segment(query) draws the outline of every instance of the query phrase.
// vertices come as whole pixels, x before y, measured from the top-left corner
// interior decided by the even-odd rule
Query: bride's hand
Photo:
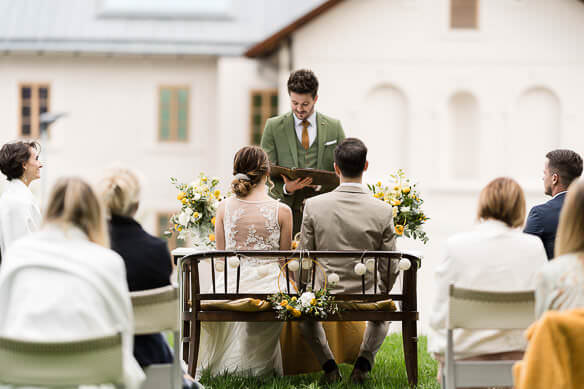
[[[299,178],[295,180],[290,180],[287,176],[283,175],[281,175],[282,178],[284,182],[284,184],[286,188],[286,192],[290,194],[294,193],[297,190],[303,189],[303,188],[312,184],[312,178],[308,177],[304,178]]]

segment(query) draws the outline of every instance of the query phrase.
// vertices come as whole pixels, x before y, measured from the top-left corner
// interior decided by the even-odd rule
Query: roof
[[[86,53],[110,55],[138,54],[167,55],[242,55],[245,49],[265,36],[323,2],[323,0],[244,0],[157,0],[0,0],[0,53]]]
[[[285,40],[293,33],[306,24],[312,21],[331,8],[343,1],[344,0],[328,0],[292,22],[262,41],[254,45],[246,51],[244,55],[251,58],[265,57],[271,55],[279,46]]]

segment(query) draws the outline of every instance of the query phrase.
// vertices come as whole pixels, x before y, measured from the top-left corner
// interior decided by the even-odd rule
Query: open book
[[[314,190],[325,192],[331,191],[338,186],[340,182],[339,179],[335,173],[329,171],[316,169],[294,168],[288,168],[272,164],[270,165],[270,173],[271,177],[280,178],[281,175],[285,175],[290,179],[295,180],[299,178],[305,178],[309,177],[312,178],[312,185],[319,186],[321,187]]]

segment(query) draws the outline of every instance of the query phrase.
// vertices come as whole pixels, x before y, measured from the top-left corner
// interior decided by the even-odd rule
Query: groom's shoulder
[[[292,113],[290,110],[289,112],[276,116],[267,119],[266,123],[266,127],[277,126],[282,125],[285,121],[291,117]]]
[[[333,124],[340,125],[340,120],[320,112],[320,111],[317,112],[318,120],[321,121],[327,122]]]

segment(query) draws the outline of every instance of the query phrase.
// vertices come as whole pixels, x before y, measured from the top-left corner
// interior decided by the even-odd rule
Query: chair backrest
[[[500,292],[496,292],[459,288],[451,284],[449,291],[449,305],[448,328],[453,329],[459,328],[472,329],[525,329],[535,320],[535,304],[534,291]]]
[[[122,341],[121,334],[115,334],[110,336],[75,341],[61,342],[38,342],[9,338],[0,338],[0,383],[14,385],[54,387],[107,384],[123,385]]]
[[[179,295],[177,287],[170,285],[164,287],[142,291],[132,292],[131,299],[134,312],[134,321],[135,335],[155,333],[167,330],[178,331],[179,323],[179,304],[178,299]]]

